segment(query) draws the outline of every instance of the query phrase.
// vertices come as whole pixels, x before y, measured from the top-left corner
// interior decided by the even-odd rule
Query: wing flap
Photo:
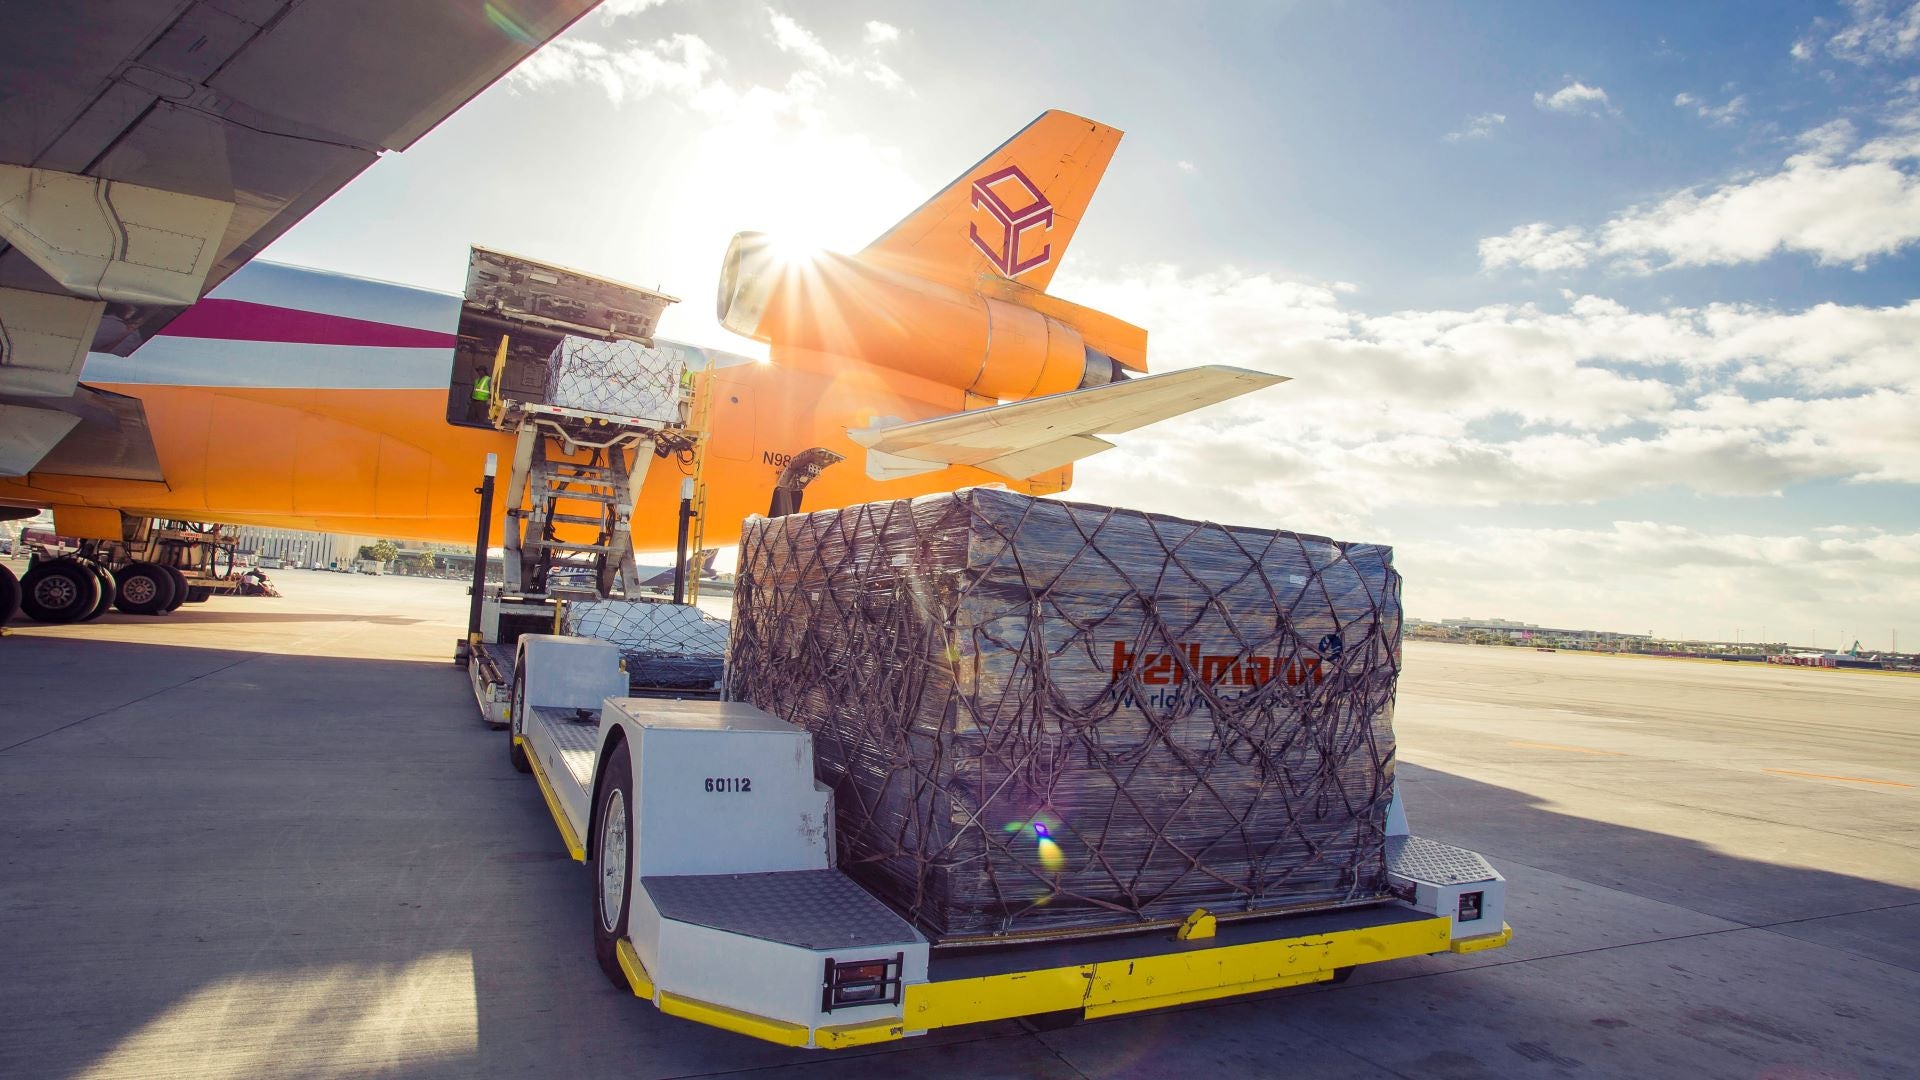
[[[848,431],[853,441],[869,450],[869,474],[880,464],[888,475],[903,475],[898,459],[945,465],[971,465],[1017,481],[1103,451],[1114,445],[1095,435],[1124,433],[1284,381],[1287,377],[1227,366],[1208,366],[1134,379],[924,420]]]

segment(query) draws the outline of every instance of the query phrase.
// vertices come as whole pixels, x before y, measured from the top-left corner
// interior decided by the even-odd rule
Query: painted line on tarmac
[[[1774,768],[1765,768],[1763,772],[1779,775],[1828,780],[1911,789],[1914,785],[1894,781],[1833,775]]]
[[[43,732],[4,746],[0,746],[1,755],[23,746],[65,731],[94,719],[111,714],[226,671],[232,668],[259,658],[261,654],[249,654],[228,663],[170,685],[159,688],[147,694],[76,719]]]
[[[1626,756],[1617,752],[1557,744],[1522,741],[1509,741],[1508,745],[1515,747],[1541,749],[1604,756]]]

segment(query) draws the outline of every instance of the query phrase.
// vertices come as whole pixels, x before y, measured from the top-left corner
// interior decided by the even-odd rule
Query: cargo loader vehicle
[[[1410,835],[1397,796],[1389,816],[1387,857],[1394,898],[1370,906],[1314,913],[1231,919],[1198,909],[1178,926],[940,948],[836,865],[832,792],[815,779],[812,735],[743,702],[633,696],[620,645],[575,635],[522,634],[516,643],[509,716],[513,766],[532,775],[570,857],[588,867],[591,928],[600,965],[614,983],[671,1015],[791,1047],[840,1048],[899,1039],[946,1027],[1026,1016],[1101,1017],[1342,979],[1359,966],[1427,954],[1487,950],[1507,944],[1503,877],[1476,853]]]

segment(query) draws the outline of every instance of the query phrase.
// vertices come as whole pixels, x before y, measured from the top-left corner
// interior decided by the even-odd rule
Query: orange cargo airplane
[[[726,252],[717,304],[723,326],[771,345],[769,363],[656,339],[655,348],[678,352],[707,400],[705,542],[732,542],[745,515],[798,507],[774,502],[776,479],[804,451],[831,462],[804,491],[808,509],[998,483],[1039,495],[1069,488],[1073,461],[1112,446],[1098,435],[1122,432],[1280,381],[1275,375],[1215,366],[1147,377],[1145,330],[1045,293],[1122,134],[1113,128],[1063,112],[1046,112],[857,255],[789,255],[759,234],[741,233]],[[121,416],[141,416],[151,444],[128,447],[126,422],[108,467],[91,467],[85,424],[23,477],[0,479],[0,504],[51,509],[62,535],[119,541],[124,515],[469,542],[476,524],[475,482],[487,453],[511,460],[515,437],[491,428],[472,408],[475,360],[492,356],[498,335],[475,333],[473,299],[271,264],[249,264],[126,356],[94,351],[80,374],[86,385],[121,398]],[[642,550],[673,546],[683,470],[654,467],[633,513],[633,544]],[[575,309],[562,321],[593,322]]]

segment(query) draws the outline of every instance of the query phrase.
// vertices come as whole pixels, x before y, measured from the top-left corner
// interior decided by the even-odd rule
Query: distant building
[[[1441,624],[1448,629],[1463,634],[1482,633],[1506,637],[1513,640],[1585,643],[1608,641],[1646,642],[1651,640],[1651,635],[1579,629],[1555,628],[1501,619],[1480,619],[1461,618],[1441,620]]]
[[[376,543],[378,537],[241,526],[234,529],[237,550],[259,558],[276,559],[284,563],[297,562],[304,566],[350,565],[358,560],[360,548]],[[471,546],[435,544],[427,542],[394,540],[395,547],[402,552],[457,552],[471,558]]]

